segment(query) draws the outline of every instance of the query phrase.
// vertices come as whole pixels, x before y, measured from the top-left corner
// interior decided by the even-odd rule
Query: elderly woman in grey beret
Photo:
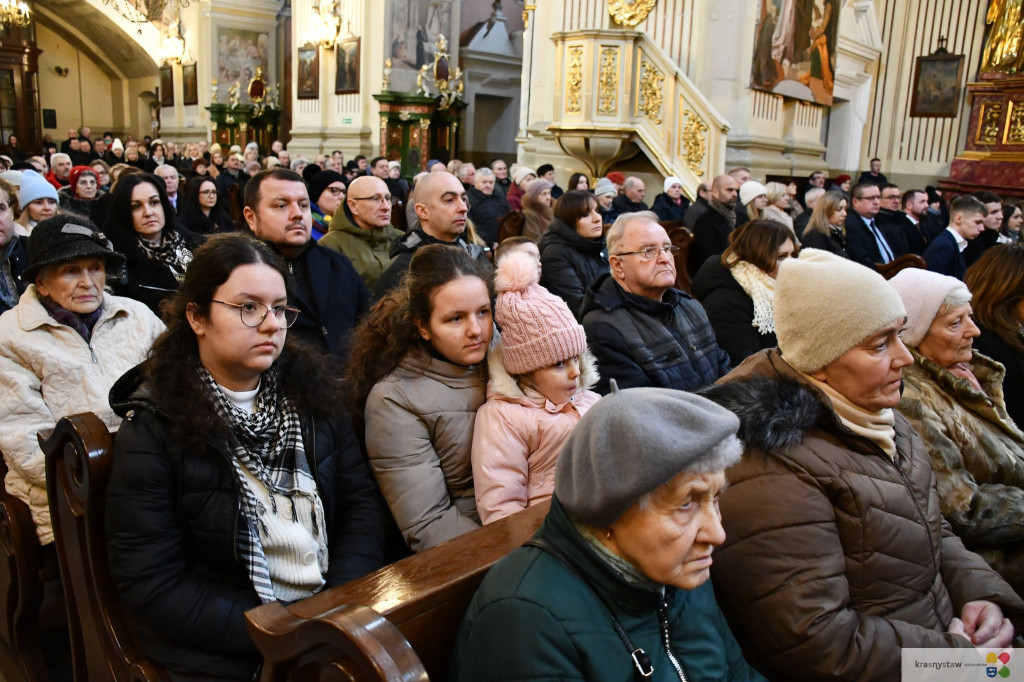
[[[629,680],[764,680],[747,664],[718,607],[709,580],[713,549],[724,541],[717,500],[725,481],[724,469],[738,460],[742,448],[735,435],[740,423],[732,413],[701,397],[670,389],[636,388],[612,393],[595,404],[579,422],[560,454],[550,512],[535,537],[496,565],[484,579],[467,612],[458,637],[453,665],[454,680]]]

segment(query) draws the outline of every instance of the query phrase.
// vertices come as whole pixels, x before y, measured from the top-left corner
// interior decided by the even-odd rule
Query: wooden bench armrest
[[[927,269],[926,261],[920,255],[914,254],[904,254],[886,264],[876,263],[876,268],[883,276],[886,280],[890,279],[902,270],[909,268]]]

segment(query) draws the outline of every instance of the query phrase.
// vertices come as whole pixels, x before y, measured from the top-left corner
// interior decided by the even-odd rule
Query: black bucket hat
[[[34,283],[36,276],[45,267],[89,256],[99,256],[104,259],[108,275],[118,275],[125,262],[124,256],[114,251],[112,243],[96,227],[92,222],[82,218],[65,215],[58,215],[39,222],[33,229],[27,247],[27,266],[20,276],[24,283]]]

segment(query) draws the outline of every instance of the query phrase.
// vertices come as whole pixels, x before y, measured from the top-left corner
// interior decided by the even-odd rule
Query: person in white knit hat
[[[751,180],[742,184],[739,189],[739,197],[741,204],[745,207],[749,220],[754,220],[763,216],[761,214],[768,205],[767,190],[765,186],[760,183]]]
[[[900,272],[890,282],[903,299],[909,317],[903,337],[915,360],[904,372],[905,388],[898,410],[921,434],[932,460],[943,514],[963,541],[984,557],[1020,594],[1024,594],[1024,433],[1008,414],[1004,400],[1004,366],[973,349],[973,341],[981,332],[972,319],[971,293],[960,279],[912,267]]]
[[[684,188],[681,180],[674,176],[668,176],[663,183],[663,193],[656,196],[651,208],[659,217],[663,221],[682,221],[690,204],[689,199],[683,195]]]
[[[727,471],[729,486],[719,497],[726,538],[711,569],[720,605],[751,663],[771,679],[898,680],[903,647],[1007,647],[1024,621],[1024,601],[977,555],[967,550],[942,519],[935,479],[924,445],[907,420],[893,410],[899,403],[904,370],[914,361],[900,337],[908,313],[897,291],[874,271],[828,252],[805,248],[799,257],[782,262],[775,285],[774,318],[779,347],[757,352],[704,394],[739,416],[745,457]]]

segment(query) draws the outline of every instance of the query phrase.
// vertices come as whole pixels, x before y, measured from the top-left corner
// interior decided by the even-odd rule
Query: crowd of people
[[[277,140],[267,149],[96,137],[85,127],[42,155],[11,158],[0,178],[0,444],[7,467],[6,489],[29,505],[44,552],[54,552],[43,457],[34,435],[65,415],[92,410],[117,435],[106,505],[107,554],[118,595],[148,658],[180,679],[251,679],[261,663],[242,613],[264,602],[300,600],[550,499],[550,512],[536,536],[489,571],[464,618],[451,668],[456,679],[616,679],[667,672],[682,679],[896,679],[903,647],[1008,647],[1024,626],[1024,255],[1021,206],[987,191],[946,200],[936,188],[903,190],[887,181],[875,159],[856,185],[815,171],[803,182],[758,181],[740,167],[700,184],[692,204],[679,177],[667,177],[649,207],[644,180],[613,171],[600,179],[576,172],[559,188],[554,167],[430,160],[411,181],[386,157],[293,156]],[[924,260],[885,280],[886,266],[908,253]],[[679,229],[693,236],[685,259],[673,239]]]

